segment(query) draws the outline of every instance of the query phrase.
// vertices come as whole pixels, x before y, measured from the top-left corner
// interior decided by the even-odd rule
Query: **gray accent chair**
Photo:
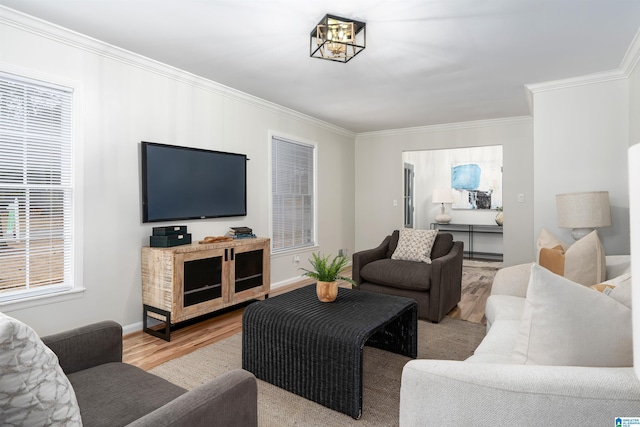
[[[400,232],[396,229],[391,235],[386,237],[378,247],[354,253],[352,259],[352,278],[358,285],[357,289],[412,298],[418,302],[418,317],[436,323],[455,307],[461,298],[462,267],[463,259],[463,242],[455,241],[450,233],[438,233],[431,252],[432,263],[398,260],[390,259],[397,246]]]
[[[60,365],[74,388],[84,426],[151,426],[155,427],[172,426],[257,426],[257,381],[251,373],[238,369],[217,377],[190,391],[184,389],[132,365],[122,363],[122,328],[117,322],[105,321],[42,338],[43,342],[57,355]]]

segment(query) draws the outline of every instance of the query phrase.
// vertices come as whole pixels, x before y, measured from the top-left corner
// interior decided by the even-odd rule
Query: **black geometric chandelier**
[[[310,47],[310,56],[316,58],[346,63],[366,48],[366,23],[327,14],[317,25],[311,32]]]

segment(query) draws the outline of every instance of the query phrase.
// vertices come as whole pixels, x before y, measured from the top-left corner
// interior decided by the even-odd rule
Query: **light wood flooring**
[[[473,268],[469,268],[465,266],[463,269],[463,286],[461,300],[458,304],[447,316],[476,323],[486,324],[485,309],[487,298],[489,297],[495,271]],[[495,267],[495,263],[492,263],[492,267]],[[503,264],[499,263],[500,267]]]
[[[171,341],[168,342],[140,331],[125,335],[123,341],[123,361],[143,369],[148,370],[172,359],[177,358],[196,350],[241,332],[243,307],[241,307],[176,330],[171,332]],[[448,316],[455,318],[479,323],[483,323],[485,303],[490,291],[490,286],[465,286],[461,301]],[[291,285],[274,290],[270,295],[274,296],[314,282],[308,279],[304,279]]]
[[[183,327],[171,332],[171,341],[169,342],[140,331],[125,335],[123,339],[123,361],[146,370],[151,369],[167,361],[177,358],[241,332],[243,307],[240,307],[199,322]],[[291,285],[277,289],[270,293],[271,297],[297,288],[314,282],[308,279],[304,279]]]
[[[485,309],[487,299],[490,293],[490,287],[479,287],[471,290],[473,291],[468,293],[463,293],[460,303],[450,312],[448,314],[449,317],[456,319],[464,320],[476,323],[486,324]]]

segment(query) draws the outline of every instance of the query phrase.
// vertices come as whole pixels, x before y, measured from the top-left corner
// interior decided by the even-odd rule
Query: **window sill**
[[[321,247],[315,243],[314,245],[282,250],[274,253],[273,251],[271,254],[271,258],[278,258],[297,254],[306,253],[310,253],[318,250]]]
[[[14,311],[26,309],[38,306],[57,303],[80,298],[84,295],[85,288],[80,288],[71,290],[23,298],[11,301],[0,302],[0,312],[6,313]]]

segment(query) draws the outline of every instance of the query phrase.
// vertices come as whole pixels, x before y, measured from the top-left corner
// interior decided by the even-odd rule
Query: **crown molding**
[[[355,138],[356,133],[347,129],[335,125],[291,109],[240,91],[188,72],[168,65],[57,25],[0,5],[0,23],[27,32],[103,57],[178,81],[236,101],[242,102],[269,112],[278,114],[303,123],[319,127],[348,137]]]
[[[593,84],[606,82],[629,78],[640,60],[640,29],[636,33],[621,62],[620,67],[616,69],[577,77],[558,80],[525,85],[526,94],[530,111],[533,115],[533,95],[537,93]]]
[[[587,75],[564,79],[533,84],[529,84],[525,85],[528,91],[535,94],[536,93],[561,89],[606,82],[618,80],[627,78],[627,75],[620,69],[605,71]]]
[[[639,29],[626,52],[624,57],[621,63],[620,68],[624,74],[628,77],[631,75],[640,60],[640,29]]]
[[[356,139],[371,137],[404,135],[428,133],[435,132],[452,131],[468,129],[474,129],[490,127],[527,124],[531,124],[533,119],[529,116],[520,116],[516,117],[512,117],[461,122],[404,128],[358,133]]]
[[[538,93],[563,89],[612,81],[628,78],[628,74],[619,69],[607,71],[587,75],[570,78],[551,81],[532,84],[527,84],[524,86],[528,105],[531,114],[533,115],[534,94]]]
[[[532,107],[532,94],[584,85],[607,82],[622,79],[628,78],[635,68],[640,60],[640,30],[638,30],[633,39],[624,56],[618,69],[606,71],[570,78],[525,85],[530,105]]]

